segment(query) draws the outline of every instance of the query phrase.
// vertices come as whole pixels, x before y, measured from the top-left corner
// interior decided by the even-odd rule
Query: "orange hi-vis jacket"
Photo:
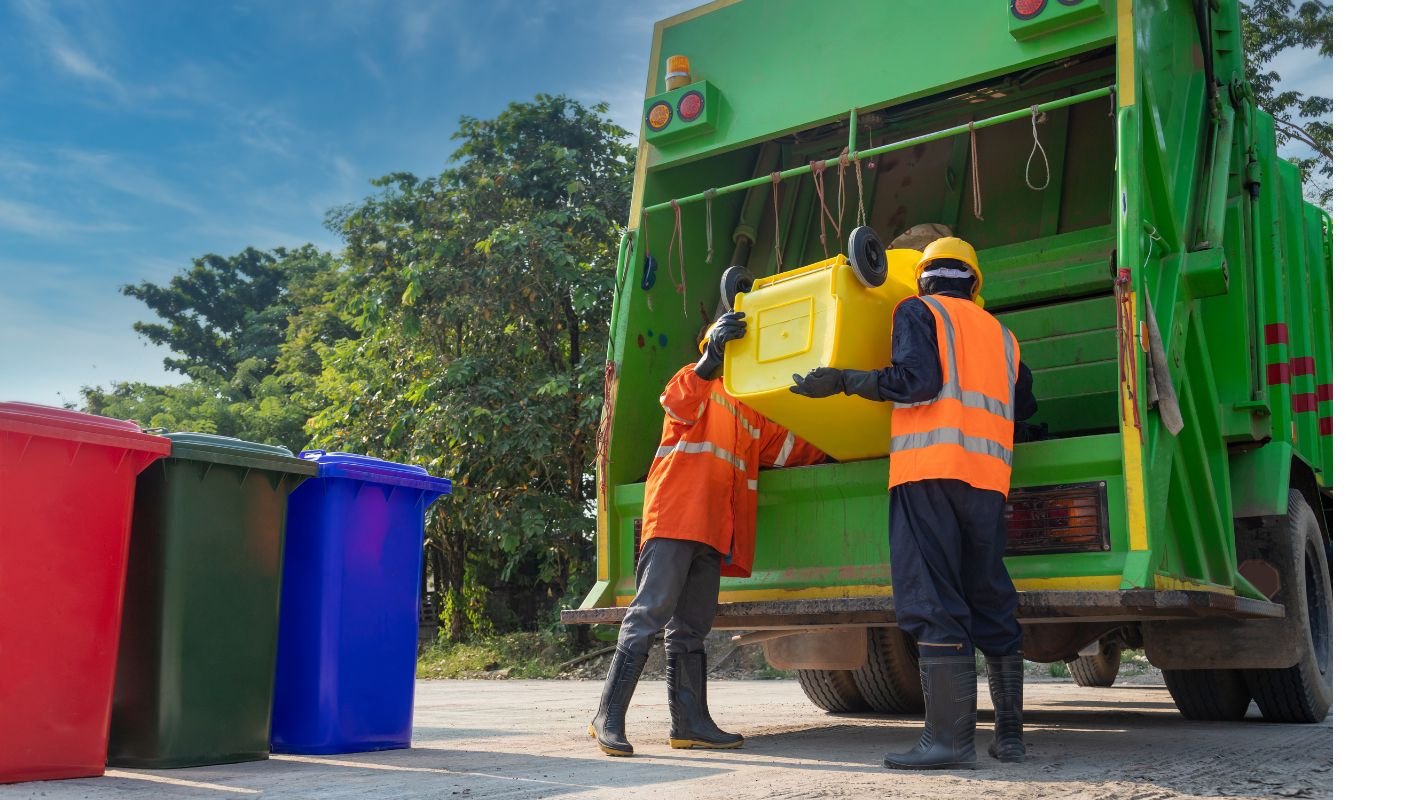
[[[658,537],[703,542],[723,554],[722,576],[749,577],[754,559],[759,468],[809,465],[826,461],[826,454],[727,395],[719,377],[708,382],[696,375],[692,364],[676,372],[659,399],[665,415],[661,439],[645,488],[642,534],[643,541]]]
[[[1009,494],[1014,430],[1014,396],[1020,349],[1013,333],[970,300],[937,295],[908,298],[902,302],[924,302],[934,315],[943,385],[936,397],[919,403],[895,405],[891,418],[890,487],[927,479],[958,479],[978,488]]]

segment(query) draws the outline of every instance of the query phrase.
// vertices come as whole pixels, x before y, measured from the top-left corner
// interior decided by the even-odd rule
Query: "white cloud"
[[[122,93],[122,87],[114,78],[111,73],[97,65],[91,58],[67,45],[57,43],[51,46],[51,50],[56,60],[65,70],[78,77],[106,84]]]
[[[203,216],[204,210],[189,194],[148,171],[128,163],[118,156],[107,153],[64,148],[55,152],[65,165],[61,169],[71,177],[98,184],[122,194],[168,206],[195,216]]]
[[[240,141],[254,149],[287,158],[294,157],[293,135],[300,129],[274,108],[263,108],[242,112],[236,112]]]
[[[21,0],[16,7],[27,20],[34,35],[33,42],[46,53],[62,71],[73,77],[102,86],[110,92],[119,100],[127,100],[127,90],[111,71],[102,66],[77,43],[68,28],[51,14],[49,6],[32,0]]]
[[[429,38],[435,11],[432,7],[427,7],[417,10],[408,10],[398,18],[398,22],[400,39],[402,47],[406,53],[417,53],[423,51]]]
[[[358,61],[364,70],[375,80],[382,83],[386,82],[386,73],[382,66],[366,52],[363,51],[357,54]]]
[[[112,222],[88,222],[71,219],[55,211],[26,203],[0,198],[0,230],[41,238],[55,238],[79,234],[96,233],[113,233],[131,230],[130,226]]]
[[[336,176],[344,182],[349,182],[358,180],[358,172],[355,166],[347,159],[338,154],[331,157],[331,164]]]

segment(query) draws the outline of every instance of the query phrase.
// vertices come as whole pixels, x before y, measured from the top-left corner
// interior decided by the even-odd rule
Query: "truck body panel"
[[[979,248],[987,307],[1015,332],[1032,373],[1049,440],[1018,443],[1015,455],[1008,569],[1022,592],[1187,591],[1238,597],[1242,616],[1267,597],[1238,572],[1235,520],[1281,517],[1302,474],[1320,504],[1331,498],[1331,219],[1303,199],[1297,167],[1277,157],[1272,119],[1251,105],[1244,82],[1237,1],[1223,0],[1199,26],[1195,4],[1178,0],[1085,0],[1073,17],[1049,0],[1042,21],[1016,20],[1004,4],[906,2],[883,14],[847,0],[714,2],[656,26],[645,106],[680,104],[686,90],[662,92],[659,71],[669,55],[687,55],[699,90],[718,105],[706,129],[661,142],[645,119],[630,223],[620,248],[599,455],[598,582],[583,604],[585,611],[626,605],[633,593],[643,485],[662,424],[657,397],[672,372],[695,358],[699,331],[716,316],[720,273],[739,257],[755,276],[774,275],[836,254],[853,225],[865,221],[888,241],[916,223],[942,222]],[[887,461],[877,459],[762,472],[755,574],[722,582],[722,603],[888,597]],[[1077,506],[1093,536],[1061,539],[1062,492],[1100,499]],[[962,132],[896,149],[884,147],[952,127]],[[801,173],[747,187],[736,185],[799,168]],[[1184,426],[1172,434],[1167,421],[1176,407]],[[570,611],[568,622],[602,619]]]

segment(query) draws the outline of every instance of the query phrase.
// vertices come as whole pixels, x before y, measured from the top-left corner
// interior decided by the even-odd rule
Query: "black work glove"
[[[792,375],[795,385],[789,388],[792,393],[812,398],[825,398],[844,391],[844,372],[838,369],[829,367],[817,367],[804,376]]]
[[[704,380],[711,380],[721,368],[724,362],[724,349],[727,342],[741,338],[746,334],[747,328],[744,312],[737,311],[723,314],[712,327],[708,333],[708,338],[705,349],[695,368],[696,374]]]
[[[848,395],[856,395],[876,402],[882,400],[879,390],[878,375],[876,371],[843,370],[843,392]]]

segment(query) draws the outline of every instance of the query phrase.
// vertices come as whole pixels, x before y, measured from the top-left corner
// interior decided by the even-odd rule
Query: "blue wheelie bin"
[[[304,451],[301,457],[318,463],[318,474],[291,494],[288,514],[271,738],[274,753],[331,754],[410,747],[422,573],[421,565],[425,512],[438,498],[451,492],[450,480],[431,476],[422,468],[346,453]]]

